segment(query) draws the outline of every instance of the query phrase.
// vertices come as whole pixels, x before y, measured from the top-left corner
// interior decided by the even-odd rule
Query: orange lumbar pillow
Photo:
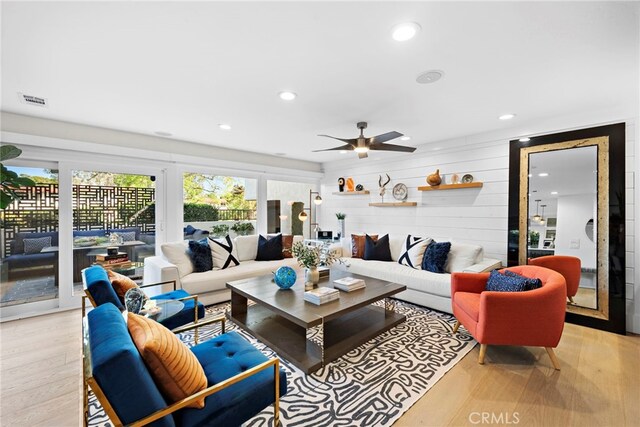
[[[121,274],[114,272],[110,270],[107,270],[107,274],[113,288],[116,293],[122,302],[124,300],[124,296],[128,290],[138,287],[137,283],[130,278]]]
[[[133,313],[128,313],[128,319],[127,324],[129,332],[134,342],[157,385],[165,397],[173,403],[207,388],[207,379],[203,369],[195,355],[169,330],[155,321]],[[204,408],[204,398],[187,406],[199,408]]]

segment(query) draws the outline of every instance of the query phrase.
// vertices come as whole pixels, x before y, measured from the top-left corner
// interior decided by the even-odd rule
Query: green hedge
[[[192,204],[184,204],[184,215],[183,213],[184,222],[205,221],[218,221],[219,216],[217,208],[211,205],[203,204]]]

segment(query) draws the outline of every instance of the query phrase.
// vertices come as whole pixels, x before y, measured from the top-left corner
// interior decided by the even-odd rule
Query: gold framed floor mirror
[[[551,255],[579,257],[581,263],[579,284],[574,296],[569,296],[567,303],[567,321],[613,332],[624,334],[626,329],[625,314],[625,224],[624,175],[625,123],[514,140],[510,141],[509,230],[508,245],[508,262],[510,266],[527,264],[533,258]]]

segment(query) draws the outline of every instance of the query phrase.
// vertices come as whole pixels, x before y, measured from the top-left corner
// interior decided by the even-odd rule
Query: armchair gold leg
[[[453,332],[454,334],[457,333],[459,326],[460,328],[460,323],[457,319],[456,322],[453,328]]]
[[[572,296],[568,296],[568,298],[571,304],[575,304],[575,303]]]
[[[478,359],[478,363],[480,364],[484,364],[484,361],[487,348],[487,344],[481,344],[479,357]]]
[[[274,402],[274,427],[278,427],[280,425],[279,420],[280,411],[279,410],[279,393],[280,395],[279,388],[279,361],[274,362],[274,379],[275,383],[274,387],[275,391]]]
[[[198,295],[194,295],[194,323],[197,324],[198,322]],[[197,346],[198,342],[199,329],[197,326],[194,330],[194,342]]]
[[[549,347],[545,347],[546,350],[550,358],[552,363],[555,370],[560,370],[560,363],[557,357],[554,352],[553,348]]]

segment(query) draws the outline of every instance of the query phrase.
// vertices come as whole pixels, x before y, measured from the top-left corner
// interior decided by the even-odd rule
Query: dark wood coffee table
[[[339,300],[317,306],[304,300],[304,273],[299,270],[297,283],[290,290],[280,290],[272,280],[272,275],[233,281],[225,284],[231,291],[231,319],[237,324],[262,341],[306,373],[314,372],[330,361],[334,360],[367,341],[404,321],[406,316],[394,312],[391,307],[392,302],[387,298],[404,290],[407,286],[331,269],[330,278],[320,282],[319,286],[333,287],[333,280],[349,276],[365,279],[366,288],[350,292],[341,292]],[[307,330],[318,325],[323,327],[323,338],[320,346],[307,338]],[[372,303],[385,299],[385,307],[371,305]],[[249,299],[256,303],[248,306]]]

